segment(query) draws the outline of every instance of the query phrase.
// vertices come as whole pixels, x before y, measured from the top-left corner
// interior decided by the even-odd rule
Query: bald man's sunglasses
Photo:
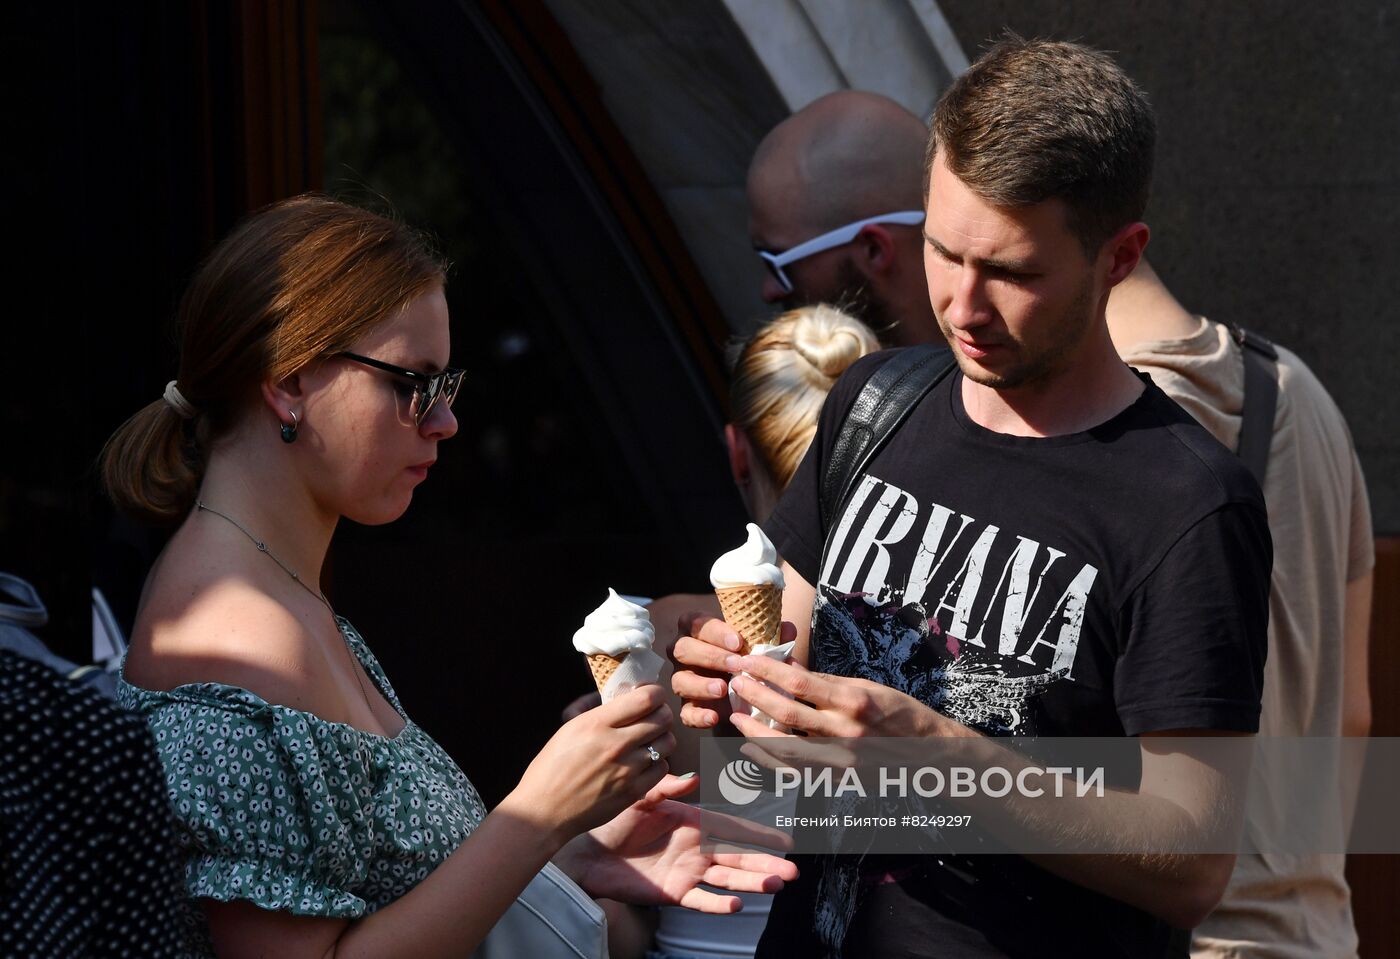
[[[772,274],[786,292],[791,293],[794,287],[784,268],[792,263],[832,248],[853,242],[865,227],[876,224],[918,225],[925,220],[925,212],[910,210],[890,213],[853,222],[817,236],[787,250],[779,253],[760,249],[756,251],[765,262]]]

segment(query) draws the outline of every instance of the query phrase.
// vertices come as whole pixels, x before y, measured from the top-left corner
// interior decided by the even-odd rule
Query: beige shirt
[[[1319,381],[1296,355],[1279,348],[1279,394],[1264,491],[1275,550],[1260,735],[1271,736],[1340,736],[1343,705],[1343,624],[1346,584],[1369,573],[1375,560],[1366,486],[1345,420]],[[1357,945],[1342,855],[1288,856],[1266,854],[1240,856],[1223,902],[1194,933],[1193,956],[1220,959],[1239,957],[1355,957]],[[1224,326],[1202,319],[1198,332],[1188,338],[1135,344],[1122,358],[1143,372],[1228,447],[1237,448],[1243,400],[1244,369],[1240,349]],[[1270,782],[1268,769],[1256,769],[1254,783]]]

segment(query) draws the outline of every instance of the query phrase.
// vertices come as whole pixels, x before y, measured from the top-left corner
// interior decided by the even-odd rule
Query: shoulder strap
[[[1237,454],[1262,488],[1269,454],[1278,397],[1277,352],[1270,340],[1237,325],[1230,325],[1232,335],[1241,348],[1245,375],[1242,419]]]
[[[920,399],[949,373],[956,365],[951,351],[942,345],[923,344],[899,350],[870,377],[843,419],[821,483],[820,504],[823,528],[827,529],[869,461],[901,424]]]

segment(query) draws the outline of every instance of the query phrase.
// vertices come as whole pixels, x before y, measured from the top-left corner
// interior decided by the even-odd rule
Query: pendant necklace
[[[375,715],[357,667],[357,659],[350,645],[348,637],[340,627],[339,621],[330,603],[319,590],[314,589],[301,579],[298,574],[279,559],[267,546],[265,542],[258,539],[248,529],[228,515],[207,506],[201,501],[197,500],[195,504],[199,511],[208,512],[225,520],[245,535],[260,551],[266,555],[294,581],[323,604],[331,614],[341,635],[351,662],[352,671],[361,690],[362,696],[371,716]]]

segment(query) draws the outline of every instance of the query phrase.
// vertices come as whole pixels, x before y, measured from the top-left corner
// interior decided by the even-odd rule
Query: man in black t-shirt
[[[1110,290],[1133,270],[1149,238],[1143,216],[1150,178],[1154,125],[1145,97],[1107,57],[1077,45],[1009,38],[990,50],[952,86],[935,111],[927,159],[925,253],[930,302],[960,369],[925,396],[824,526],[817,496],[841,421],[863,384],[889,354],[876,354],[853,367],[829,397],[812,448],[766,528],[785,559],[784,615],[798,627],[793,665],[732,657],[738,639],[722,622],[697,620],[675,647],[675,685],[687,724],[711,728],[729,712],[710,684],[724,676],[738,695],[787,725],[818,736],[1141,736],[1142,776],[1138,792],[1111,792],[1077,828],[1111,830],[1131,850],[1135,838],[1180,834],[1229,810],[1227,778],[1206,773],[1198,756],[1154,743],[1155,737],[1251,734],[1258,728],[1271,550],[1262,495],[1244,468],[1163,393],[1120,361],[1107,334],[1105,309]],[[1232,868],[1233,855],[804,858],[802,875],[776,898],[758,955],[1185,956],[1188,930],[1218,901]],[[737,713],[729,722],[746,737],[778,735]],[[736,674],[743,670],[793,693],[796,703]]]

